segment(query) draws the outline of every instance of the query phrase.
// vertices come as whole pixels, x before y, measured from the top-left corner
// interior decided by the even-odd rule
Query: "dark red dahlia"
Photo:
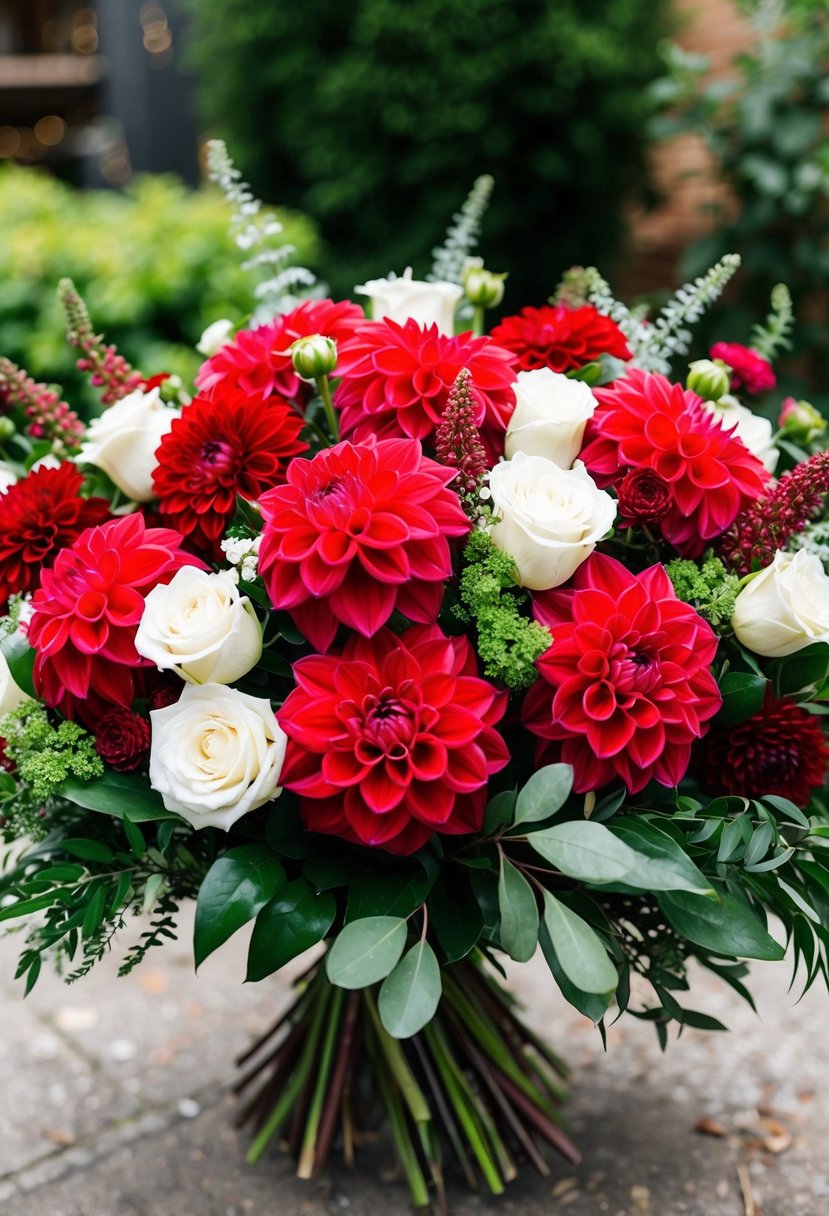
[[[118,771],[133,771],[145,761],[149,754],[151,735],[149,721],[127,708],[116,708],[99,718],[94,729],[96,751],[109,766]]]
[[[155,585],[168,582],[181,566],[203,564],[181,549],[182,535],[169,529],[146,528],[140,514],[131,514],[86,530],[71,547],[60,550],[52,569],[42,571],[41,585],[32,598],[33,614],[28,626],[28,640],[36,652],[33,677],[37,694],[46,704],[59,708],[64,716],[94,722],[115,705],[129,708],[140,685],[140,668],[152,666],[135,651],[134,636],[144,609],[144,597]]]
[[[318,301],[308,301],[270,323],[251,330],[243,330],[202,365],[196,378],[196,385],[203,396],[212,396],[229,388],[238,389],[261,400],[273,395],[291,400],[308,395],[309,387],[295,374],[288,349],[295,340],[318,333],[333,339],[340,345],[346,341],[365,320],[364,312],[359,306],[349,301],[336,302],[326,299]]]
[[[152,479],[163,521],[179,530],[198,549],[212,555],[235,512],[237,495],[253,502],[264,492],[284,479],[287,463],[295,456],[307,450],[308,445],[299,437],[304,421],[288,403],[276,397],[265,400],[245,396],[241,390],[227,390],[211,398],[196,398],[174,422],[156,452],[158,463]]]
[[[337,372],[342,378],[334,399],[341,412],[341,434],[359,440],[371,434],[382,437],[403,435],[425,441],[432,439],[460,371],[467,369],[475,408],[474,418],[491,461],[503,452],[504,433],[515,406],[513,386],[517,368],[512,354],[485,337],[476,338],[469,333],[450,337],[439,332],[436,324],[426,328],[411,318],[403,326],[388,319],[363,324],[341,348]]]
[[[83,482],[82,474],[72,462],[66,461],[57,468],[41,467],[31,472],[0,495],[0,611],[4,609],[10,595],[31,592],[38,586],[42,569],[51,566],[59,550],[70,545],[89,527],[103,522],[109,516],[109,503],[101,497],[83,498],[80,492]]]
[[[318,651],[328,650],[341,623],[368,637],[377,632],[396,609],[415,622],[431,623],[437,618],[452,565],[449,538],[466,534],[470,525],[456,494],[448,485],[456,474],[423,455],[420,443],[409,439],[391,439],[354,444],[346,442],[321,451],[311,460],[293,461],[287,471],[287,483],[265,493],[260,501],[264,524],[258,566],[274,607],[289,611],[297,626]]]
[[[280,783],[300,793],[305,828],[408,855],[423,845],[433,833],[460,834],[480,830],[489,777],[509,763],[509,752],[494,727],[505,711],[506,697],[478,675],[474,654],[466,637],[447,638],[437,626],[414,626],[398,636],[384,629],[370,639],[351,636],[341,654],[300,659],[293,668],[297,686],[276,715],[290,740]]]
[[[707,721],[718,711],[722,700],[710,668],[717,650],[717,639],[710,627],[690,606],[679,601],[661,564],[635,575],[612,558],[594,553],[575,573],[574,590],[540,593],[533,598],[536,618],[551,629],[554,642],[537,663],[540,678],[530,689],[524,702],[524,722],[542,740],[537,749],[537,763],[559,760],[574,766],[574,788],[579,792],[596,790],[619,777],[631,793],[639,792],[652,778],[669,788],[678,784],[689,766],[692,743],[705,733]]]
[[[616,323],[590,305],[573,308],[563,305],[538,307],[526,307],[517,315],[504,318],[491,332],[492,339],[518,357],[518,369],[526,371],[547,367],[560,374],[581,367],[605,354],[623,360],[631,359],[631,353],[624,335]]]
[[[735,390],[744,387],[750,394],[758,394],[776,387],[776,378],[770,362],[756,351],[737,343],[718,342],[710,349],[710,358],[722,360],[731,370],[731,387]]]
[[[711,540],[725,533],[740,512],[761,496],[770,476],[764,466],[720,420],[716,419],[698,396],[662,376],[633,369],[610,388],[594,390],[599,404],[588,426],[586,444],[580,456],[600,487],[617,486],[631,469],[651,469],[670,485],[672,507],[659,524],[663,536],[685,557],[699,557]]]
[[[829,765],[829,749],[820,720],[786,698],[776,698],[768,691],[762,710],[737,726],[713,728],[705,740],[705,746],[697,749],[696,766],[702,783],[711,794],[728,794],[758,799],[766,794],[776,794],[788,798],[802,808],[808,805],[813,791],[823,784]]]
[[[619,522],[622,527],[660,523],[668,514],[672,506],[671,486],[657,473],[648,467],[629,471],[617,487]]]

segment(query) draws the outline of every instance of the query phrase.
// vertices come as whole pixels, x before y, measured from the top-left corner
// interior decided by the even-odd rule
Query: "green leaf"
[[[72,777],[62,783],[59,792],[66,799],[86,809],[107,814],[116,818],[122,818],[126,812],[134,823],[171,819],[180,821],[180,817],[166,810],[160,795],[149,787],[146,778],[134,773],[121,773],[109,770],[101,777],[85,783]]]
[[[347,922],[374,916],[407,917],[422,905],[432,885],[432,880],[420,866],[396,869],[385,874],[366,873],[356,880],[349,891],[346,918]]]
[[[286,884],[285,872],[275,855],[265,844],[249,844],[229,850],[216,860],[203,881],[197,897],[194,942],[195,961],[197,969],[204,960],[258,913]]]
[[[350,884],[365,868],[365,859],[346,851],[339,854],[330,854],[314,857],[308,860],[303,869],[304,876],[318,892]]]
[[[131,850],[136,857],[142,858],[146,851],[146,843],[140,830],[132,820],[131,815],[127,812],[125,812],[122,820],[126,836]]]
[[[772,808],[777,811],[784,817],[806,828],[810,826],[809,820],[799,807],[790,800],[779,795],[767,794],[762,796],[761,804]]]
[[[395,967],[404,949],[407,933],[407,922],[404,918],[380,916],[364,918],[347,924],[336,938],[326,958],[326,971],[330,981],[341,988],[353,989],[367,987],[385,978]]]
[[[10,673],[14,681],[22,691],[32,698],[36,696],[33,683],[33,671],[35,652],[19,632],[0,635],[0,649],[6,658]]]
[[[572,983],[562,969],[543,917],[539,932],[539,943],[550,971],[565,1000],[595,1024],[600,1024],[611,1002],[613,994],[609,992],[601,994],[584,993]]]
[[[662,890],[686,890],[704,894],[714,894],[711,884],[675,839],[651,821],[639,816],[630,816],[617,821],[609,830],[633,849],[638,854],[648,859],[643,876],[647,885],[641,889]]]
[[[426,941],[420,941],[404,955],[384,981],[379,991],[378,1008],[382,1022],[388,1032],[397,1039],[408,1038],[420,1031],[434,1016],[440,1000],[442,989],[440,967],[431,946]]]
[[[723,703],[716,717],[716,725],[730,726],[741,723],[761,710],[768,682],[765,677],[750,673],[730,671],[724,676],[719,685]]]
[[[487,804],[484,817],[482,831],[485,836],[492,836],[500,829],[512,823],[516,802],[517,794],[515,789],[501,791],[494,795]]]
[[[467,876],[461,872],[450,873],[444,872],[437,879],[428,896],[427,905],[430,922],[447,963],[455,962],[466,956],[479,941],[484,925],[484,919],[480,904]]]
[[[659,903],[672,928],[682,937],[696,945],[727,957],[750,958],[771,961],[781,960],[786,952],[769,934],[757,915],[739,901],[725,894],[713,899],[688,892],[671,892],[659,895]]]
[[[517,962],[526,962],[531,959],[537,946],[539,918],[536,898],[530,885],[524,876],[502,854],[498,890],[500,916],[500,942],[505,952]]]
[[[540,769],[533,774],[518,794],[513,822],[515,827],[521,824],[537,822],[550,817],[564,805],[572,789],[573,779],[573,768],[567,764],[551,764]]]
[[[774,838],[774,829],[770,823],[764,822],[755,829],[745,850],[744,863],[747,867],[756,865],[765,857]]]
[[[562,823],[528,835],[526,840],[540,855],[567,876],[581,881],[598,884],[626,881],[631,873],[635,860],[629,847],[619,840],[603,825],[587,820],[578,820]]]
[[[251,982],[262,980],[323,939],[333,923],[336,913],[336,900],[329,892],[315,892],[304,879],[296,879],[262,908],[257,915],[249,948],[246,981]]]
[[[776,690],[783,695],[808,692],[822,687],[829,677],[829,642],[816,642],[784,658],[775,661],[772,665]]]
[[[61,850],[81,859],[106,863],[112,863],[114,856],[109,847],[100,842],[83,838],[68,838],[60,842]]]
[[[618,980],[618,975],[603,943],[591,926],[574,912],[564,903],[545,890],[544,895],[544,923],[562,970],[574,986],[585,993],[601,996],[614,993]]]

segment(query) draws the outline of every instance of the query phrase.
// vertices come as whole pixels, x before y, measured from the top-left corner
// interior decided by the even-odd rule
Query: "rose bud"
[[[672,498],[669,484],[656,471],[646,468],[630,470],[617,488],[620,525],[627,527],[638,525],[656,524],[666,517],[672,506]]]
[[[812,404],[804,400],[797,400],[790,396],[783,401],[777,425],[786,437],[799,444],[808,444],[827,429],[827,421]]]
[[[291,345],[290,350],[293,366],[298,376],[307,381],[314,381],[333,373],[337,364],[337,345],[334,340],[321,334],[314,334],[297,340]]]
[[[722,360],[700,359],[690,363],[686,384],[688,389],[707,401],[716,401],[729,392],[731,378],[728,366]]]

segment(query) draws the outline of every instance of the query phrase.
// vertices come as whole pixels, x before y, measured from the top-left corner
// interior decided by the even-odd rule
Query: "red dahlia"
[[[505,430],[515,406],[513,386],[516,372],[514,356],[490,340],[466,334],[451,337],[440,333],[436,325],[426,328],[410,318],[403,326],[388,319],[364,324],[341,349],[337,372],[342,378],[334,399],[341,412],[341,428],[343,435],[360,439],[372,433],[380,437],[403,435],[425,441],[432,438],[460,371],[467,369],[475,408],[474,419],[491,459],[502,453]]]
[[[623,360],[631,359],[631,353],[624,335],[615,322],[589,305],[574,308],[559,306],[526,307],[517,315],[504,318],[490,333],[493,340],[518,356],[518,369],[526,371],[546,367],[560,374],[581,367],[605,354]]]
[[[752,394],[758,394],[776,387],[776,378],[770,362],[757,352],[740,344],[719,342],[710,349],[710,358],[722,360],[731,370],[731,387],[736,390],[743,386]]]
[[[672,498],[670,486],[660,475],[650,468],[631,469],[617,486],[619,520],[622,527],[660,523],[671,510]]]
[[[60,549],[72,544],[84,530],[103,521],[109,516],[109,503],[103,498],[83,498],[80,493],[83,477],[75,465],[67,460],[57,468],[41,467],[31,472],[0,495],[0,610],[4,609],[10,595],[31,592],[38,586],[42,569],[51,565]]]
[[[653,779],[668,787],[676,786],[688,768],[692,743],[705,733],[705,723],[718,711],[721,700],[710,666],[716,654],[717,640],[709,625],[689,606],[678,600],[663,567],[657,564],[637,576],[608,556],[593,554],[576,572],[573,591],[551,591],[534,596],[535,617],[552,630],[553,643],[537,663],[540,678],[528,692],[524,705],[524,720],[529,730],[539,736],[537,763],[560,760],[573,766],[577,792],[596,790],[618,777],[633,794]]]
[[[509,752],[494,726],[503,715],[507,697],[478,676],[474,654],[466,637],[446,638],[437,626],[414,626],[398,636],[384,629],[369,640],[351,635],[341,655],[312,656],[299,660],[293,667],[296,685],[277,716],[290,741],[280,783],[300,793],[305,828],[398,853],[408,855],[423,845],[434,832],[453,835],[476,831],[481,827],[489,777],[509,763]]]
[[[32,600],[33,614],[28,626],[28,640],[35,651],[34,680],[38,696],[51,706],[58,707],[66,717],[95,721],[112,706],[129,707],[135,694],[138,669],[153,665],[138,655],[134,645],[134,636],[143,612],[145,595],[157,584],[168,582],[181,566],[202,563],[181,549],[182,535],[169,529],[147,528],[140,514],[132,514],[86,530],[71,547],[60,550],[52,569],[42,571],[41,585]]]
[[[714,728],[706,739],[704,747],[698,749],[697,766],[702,782],[711,792],[758,798],[768,794],[783,795],[802,808],[808,805],[813,790],[822,785],[829,766],[829,751],[820,720],[785,698],[775,698],[768,691],[763,708],[748,720],[732,727]]]
[[[109,766],[118,771],[133,771],[145,761],[149,754],[151,733],[149,721],[127,708],[115,708],[100,718],[95,725],[95,749]]]
[[[698,396],[660,375],[632,369],[611,388],[594,390],[599,404],[588,426],[587,442],[580,455],[599,487],[618,486],[630,469],[652,469],[670,486],[671,508],[659,524],[662,534],[683,556],[698,557],[712,540],[727,530],[740,512],[760,496],[770,476],[760,461],[707,408]]]
[[[274,607],[289,611],[297,626],[318,651],[328,650],[341,623],[367,637],[379,631],[396,608],[413,621],[433,623],[441,607],[445,580],[453,573],[448,538],[465,534],[470,526],[456,494],[447,486],[456,473],[425,457],[416,440],[392,439],[355,444],[344,442],[320,452],[312,459],[290,463],[286,484],[265,493],[260,501],[264,524],[258,565]]]
[[[264,401],[234,389],[212,398],[196,398],[173,423],[170,431],[163,437],[156,454],[158,463],[152,479],[163,521],[175,527],[197,547],[212,555],[235,512],[237,495],[254,502],[267,489],[283,480],[288,462],[309,447],[300,437],[303,420],[288,403],[276,397]]]
[[[319,333],[334,339],[338,345],[346,341],[365,320],[363,309],[349,301],[336,302],[327,299],[319,301],[308,301],[270,323],[251,330],[242,330],[201,366],[195,382],[203,396],[212,396],[229,388],[240,389],[247,395],[263,399],[275,395],[292,400],[306,393],[308,388],[294,371],[290,354],[285,353],[296,339]]]

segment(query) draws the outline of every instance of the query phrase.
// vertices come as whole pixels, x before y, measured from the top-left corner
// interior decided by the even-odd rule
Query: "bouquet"
[[[546,1174],[545,1143],[575,1161],[562,1113],[567,1066],[525,1023],[499,978],[504,956],[524,963],[541,947],[554,986],[598,1027],[622,1012],[651,1021],[663,1046],[672,1027],[723,1028],[687,1004],[692,959],[748,999],[746,960],[791,958],[804,988],[829,975],[829,746],[829,461],[824,420],[807,401],[784,401],[776,429],[763,412],[793,317],[784,286],[747,346],[724,342],[684,368],[692,325],[738,267],[734,256],[679,292],[654,319],[618,303],[595,269],[573,268],[545,306],[525,307],[486,330],[486,310],[501,303],[505,280],[472,255],[491,182],[481,178],[453,223],[428,280],[389,277],[359,287],[371,308],[332,299],[280,241],[279,224],[253,199],[220,144],[212,146],[212,171],[230,200],[237,239],[257,280],[257,312],[243,328],[220,320],[206,332],[193,396],[171,377],[135,371],[96,331],[72,283],[60,284],[70,340],[101,393],[101,415],[84,421],[50,388],[0,360],[4,460],[0,515],[2,833],[7,846],[0,886],[0,921],[26,925],[18,975],[29,992],[47,956],[76,981],[100,959],[135,910],[150,923],[122,960],[125,973],[174,933],[177,906],[194,898],[196,965],[252,920],[246,978],[259,982],[310,950],[290,1008],[244,1058],[238,1117],[252,1126],[251,1160],[275,1142],[288,1143],[301,1177],[314,1177],[335,1150],[352,1162],[366,1131],[387,1124],[416,1208],[445,1210],[444,1166],[498,1194],[524,1161]]]

